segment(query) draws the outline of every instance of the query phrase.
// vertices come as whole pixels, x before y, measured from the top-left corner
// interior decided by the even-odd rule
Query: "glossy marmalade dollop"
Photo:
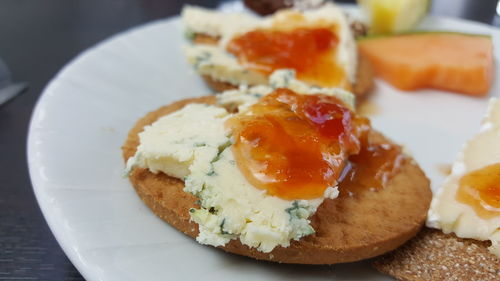
[[[335,27],[320,27],[318,28],[298,28],[287,31],[261,29],[248,32],[232,39],[227,46],[228,51],[236,56],[241,64],[250,69],[258,71],[265,74],[269,74],[278,69],[294,69],[297,74],[297,78],[312,84],[324,87],[341,87],[350,91],[350,84],[347,78],[345,70],[336,63],[335,56],[339,40],[335,32]]]
[[[370,131],[361,138],[361,149],[358,154],[350,156],[344,169],[339,179],[339,188],[341,197],[351,196],[355,196],[366,190],[377,191],[386,186],[389,182],[397,173],[407,158],[402,151],[402,147],[398,145],[389,142],[379,134],[372,131]]]
[[[458,191],[456,196],[457,200],[470,206],[474,209],[478,216],[485,218],[490,218],[500,216],[500,163],[495,163],[474,171],[469,172],[460,179]]]
[[[235,142],[232,148],[237,164],[248,181],[257,188],[264,189],[270,194],[287,200],[300,199],[310,199],[322,197],[327,188],[335,186],[340,175],[345,166],[348,156],[359,153],[361,149],[360,136],[370,129],[368,120],[357,116],[335,97],[323,95],[304,95],[298,94],[288,89],[278,89],[264,97],[247,111],[228,120],[226,124],[232,129]]]

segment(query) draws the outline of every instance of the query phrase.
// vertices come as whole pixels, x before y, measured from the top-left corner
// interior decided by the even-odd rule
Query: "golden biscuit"
[[[356,261],[380,255],[397,248],[416,234],[424,223],[432,195],[429,186],[429,181],[412,159],[407,159],[399,171],[383,190],[362,192],[352,197],[341,197],[334,199],[326,199],[311,220],[316,233],[291,243],[290,247],[276,247],[271,253],[263,253],[241,244],[237,239],[220,248],[226,251],[258,259],[288,263],[313,264],[331,264]],[[196,206],[196,197],[183,191],[183,182],[162,173],[154,174],[145,169],[135,168],[129,177],[132,184],[143,201],[151,208],[154,213],[177,229],[192,237],[196,237],[198,233],[198,226],[190,220],[188,209]],[[140,119],[131,130],[122,148],[124,161],[134,155],[139,142],[138,135],[145,126],[152,123],[162,116],[180,109],[190,103],[201,103],[214,104],[215,96],[204,97],[181,100],[170,105],[164,106]],[[380,141],[388,141],[380,134],[374,133],[373,138]]]

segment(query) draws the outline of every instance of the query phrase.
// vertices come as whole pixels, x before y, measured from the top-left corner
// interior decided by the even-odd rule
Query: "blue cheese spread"
[[[234,115],[225,109],[229,107],[237,107],[241,113],[252,104],[256,103],[261,97],[273,91],[272,86],[254,86],[225,92],[217,96],[217,105],[190,104],[175,112],[165,116],[148,126],[139,134],[140,142],[135,155],[127,161],[128,172],[135,167],[147,168],[153,173],[163,173],[184,180],[185,184],[184,190],[199,198],[199,207],[189,210],[191,217],[199,226],[198,242],[215,246],[221,246],[233,239],[239,239],[243,244],[263,252],[271,252],[276,246],[288,247],[292,241],[314,233],[309,219],[316,211],[325,198],[336,198],[339,194],[336,186],[327,188],[323,197],[310,200],[285,200],[275,196],[268,195],[266,191],[252,186],[246,179],[236,164],[231,148],[233,142],[230,131],[225,128],[224,124],[227,119]],[[270,85],[300,90],[305,94],[319,92],[334,95],[353,107],[353,94],[337,89],[322,89],[312,88],[294,79],[293,72],[282,70],[272,75]]]

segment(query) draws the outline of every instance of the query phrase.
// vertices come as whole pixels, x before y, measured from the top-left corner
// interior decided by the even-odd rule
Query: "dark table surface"
[[[0,0],[0,57],[9,65],[14,81],[29,81],[30,87],[28,91],[0,107],[0,280],[84,280],[64,254],[55,240],[42,215],[34,197],[28,173],[26,157],[26,145],[27,129],[33,108],[45,85],[63,66],[83,50],[114,34],[143,23],[178,14],[184,2],[211,7],[215,7],[219,1],[128,0]],[[493,15],[497,0],[434,0],[432,14],[456,16],[498,25],[500,21]]]

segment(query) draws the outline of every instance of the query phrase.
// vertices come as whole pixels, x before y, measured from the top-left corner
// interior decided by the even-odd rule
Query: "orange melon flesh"
[[[493,76],[493,50],[491,37],[454,33],[434,33],[419,33],[369,38],[358,40],[358,47],[361,54],[365,56],[372,64],[375,74],[397,88],[404,90],[414,90],[424,88],[432,88],[462,93],[475,96],[485,96],[489,91]]]

